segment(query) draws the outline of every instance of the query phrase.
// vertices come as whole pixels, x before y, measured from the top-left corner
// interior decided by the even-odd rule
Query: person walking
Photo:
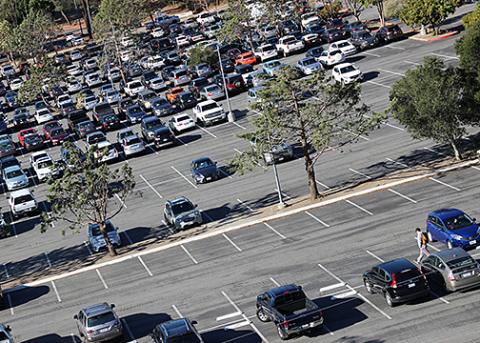
[[[420,263],[421,259],[422,261],[423,256],[429,256],[430,254],[427,244],[428,242],[428,238],[427,234],[423,232],[420,228],[416,228],[415,231],[416,231],[416,235],[417,245],[419,249],[419,255],[415,262]]]

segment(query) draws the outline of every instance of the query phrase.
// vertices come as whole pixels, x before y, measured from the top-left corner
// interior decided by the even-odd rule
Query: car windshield
[[[103,119],[104,122],[113,122],[117,120],[117,117],[114,115],[106,115],[108,116],[104,116]]]
[[[186,115],[184,116],[178,117],[176,120],[177,122],[188,121],[190,120],[190,117]]]
[[[132,114],[140,114],[142,111],[143,110],[139,107],[136,106],[134,107],[129,108],[129,113]]]
[[[174,204],[173,206],[172,204],[172,211],[174,215],[177,215],[185,212],[192,211],[194,208],[193,204],[191,202],[185,201],[183,202]]]
[[[138,137],[135,137],[130,139],[127,141],[128,146],[129,145],[137,144],[141,143],[141,141]]]
[[[467,215],[463,213],[453,217],[448,218],[444,220],[445,224],[449,230],[457,230],[470,226],[474,224],[473,220]]]
[[[0,149],[4,150],[9,149],[11,148],[11,144],[10,141],[6,140],[4,141],[0,141]]]
[[[198,161],[194,164],[194,168],[196,169],[200,169],[208,167],[214,165],[214,164],[210,159],[206,159],[204,160]]]
[[[338,46],[340,48],[347,47],[351,45],[347,42],[341,42],[343,43],[339,43]]]
[[[105,324],[111,322],[115,320],[115,315],[111,312],[107,312],[95,316],[89,317],[87,320],[87,327],[93,327]]]
[[[30,194],[26,194],[18,197],[14,199],[14,203],[15,205],[24,203],[29,202],[34,200],[32,196]]]
[[[147,129],[151,129],[155,128],[159,126],[162,126],[162,122],[159,120],[154,120],[147,122],[145,125]]]
[[[53,161],[51,160],[48,160],[44,161],[38,163],[38,168],[41,169],[48,168],[52,166],[53,166]]]
[[[211,86],[205,87],[205,91],[208,92],[216,92],[220,91],[220,87],[218,85],[215,85]]]
[[[355,67],[354,67],[350,65],[351,66],[346,66],[340,69],[340,72],[343,74],[355,71],[356,70]]]
[[[98,236],[102,235],[99,225],[94,225],[96,226],[92,226],[92,230],[91,231],[93,236]],[[114,232],[115,230],[115,229],[111,223],[108,223],[106,226],[107,233],[108,232]]]
[[[304,60],[303,61],[303,65],[312,65],[317,63],[315,59],[313,58],[309,58]]]
[[[62,135],[64,134],[64,130],[61,128],[57,128],[59,129],[55,129],[51,131],[51,135],[53,136],[57,136]]]
[[[448,261],[447,264],[450,269],[455,269],[471,265],[475,265],[477,263],[476,262],[472,257],[468,256],[465,256],[454,260]]]
[[[25,141],[28,143],[33,143],[40,142],[41,140],[40,136],[39,136],[36,134],[30,134],[32,135],[25,136]]]
[[[199,343],[200,341],[198,337],[192,332],[190,332],[182,335],[169,338],[168,341],[170,343]]]
[[[164,105],[169,105],[170,103],[165,99],[160,99],[156,101],[152,104],[152,106],[157,107],[166,106]]]
[[[6,174],[6,178],[8,179],[18,177],[22,175],[23,175],[23,173],[20,169],[16,169],[16,170],[11,171],[7,173]]]
[[[212,103],[208,104],[202,106],[202,111],[206,111],[218,108],[218,105],[215,103]]]

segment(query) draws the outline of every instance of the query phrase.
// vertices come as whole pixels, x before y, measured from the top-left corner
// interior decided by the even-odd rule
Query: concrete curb
[[[265,217],[219,229],[214,230],[192,237],[153,248],[123,256],[112,260],[92,265],[72,271],[52,276],[16,286],[5,291],[10,292],[22,289],[26,287],[33,287],[68,277],[80,274],[84,272],[90,271],[107,266],[119,263],[146,255],[158,252],[188,243],[204,239],[240,229],[289,216],[315,208],[322,207],[333,203],[368,194],[388,189],[400,185],[417,181],[451,171],[468,167],[479,163],[479,158],[438,169],[432,172],[405,178],[403,179],[344,195],[302,207],[289,210]]]
[[[417,35],[413,35],[415,36],[408,37],[408,39],[427,42],[437,41],[450,38],[451,37],[458,34],[460,32],[458,31],[452,31],[438,36],[433,36],[426,38],[420,37]]]

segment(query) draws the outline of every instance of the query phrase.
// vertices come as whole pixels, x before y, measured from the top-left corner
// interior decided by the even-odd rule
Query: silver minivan
[[[79,311],[79,313],[74,316],[81,339],[87,342],[101,342],[118,338],[123,337],[123,326],[120,320],[114,310],[115,305],[113,304],[102,303],[87,307]]]

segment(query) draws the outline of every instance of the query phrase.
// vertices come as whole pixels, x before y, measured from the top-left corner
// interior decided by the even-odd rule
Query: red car
[[[52,127],[46,131],[44,130],[45,139],[50,141],[53,145],[61,144],[68,139],[70,135],[65,130],[63,127]]]
[[[251,52],[246,52],[241,54],[236,57],[235,62],[236,65],[240,65],[247,64],[252,65],[257,63],[257,59],[253,53]]]
[[[20,145],[23,146],[24,146],[24,138],[26,135],[33,134],[38,134],[37,130],[34,128],[29,128],[27,129],[26,129],[19,131],[17,137]]]

